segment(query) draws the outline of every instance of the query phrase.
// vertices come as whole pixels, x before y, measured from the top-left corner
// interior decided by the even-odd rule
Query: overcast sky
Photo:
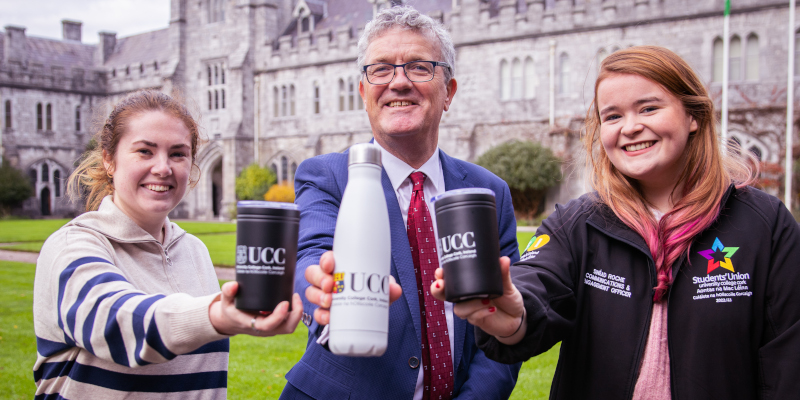
[[[117,38],[168,27],[170,14],[170,0],[0,0],[0,26],[13,25],[26,27],[26,35],[58,39],[62,39],[61,20],[66,19],[82,21],[82,42],[87,43],[98,43],[98,31],[106,31],[117,32]]]

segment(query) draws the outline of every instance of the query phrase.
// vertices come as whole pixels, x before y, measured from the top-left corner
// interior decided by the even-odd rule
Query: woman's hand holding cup
[[[526,328],[526,316],[522,297],[510,278],[510,259],[506,257],[500,257],[500,264],[503,281],[503,295],[493,299],[476,299],[460,302],[454,304],[454,313],[461,318],[478,327],[487,333],[494,336],[502,343],[509,345],[518,343],[525,336]],[[431,286],[431,293],[435,298],[445,301],[445,280],[443,268],[438,268],[435,272],[435,280]]]
[[[272,312],[267,315],[263,314],[251,314],[237,309],[234,304],[234,298],[238,288],[238,282],[233,281],[224,283],[219,299],[212,302],[209,311],[210,320],[215,329],[220,333],[229,335],[242,334],[264,337],[293,333],[302,317],[303,305],[300,297],[296,292],[292,297],[291,313],[289,309],[289,302],[285,301],[278,304]]]

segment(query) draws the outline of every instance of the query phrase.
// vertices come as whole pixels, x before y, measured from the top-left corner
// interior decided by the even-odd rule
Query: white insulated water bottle
[[[333,244],[335,264],[334,275],[334,287],[330,309],[329,348],[336,355],[375,357],[383,355],[386,349],[388,338],[389,288],[391,261],[391,239],[387,206],[381,182],[381,153],[379,148],[371,143],[353,145],[349,151],[348,181],[338,213]]]

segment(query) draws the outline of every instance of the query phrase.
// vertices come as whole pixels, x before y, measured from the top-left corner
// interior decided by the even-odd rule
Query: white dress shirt
[[[412,173],[418,171],[423,172],[426,176],[423,186],[424,197],[431,215],[433,226],[436,226],[435,213],[430,201],[435,196],[445,192],[445,186],[443,173],[438,146],[430,158],[418,169],[413,168],[381,147],[382,164],[395,191],[403,220],[407,227],[408,210],[411,199],[413,184],[409,176]],[[453,337],[454,326],[453,313],[453,304],[449,302],[444,302],[447,323],[448,335],[450,341],[451,355],[455,356]],[[421,400],[423,396],[423,366],[421,361],[413,400]],[[413,295],[411,291],[407,291],[406,295]],[[452,366],[455,370],[455,361]],[[376,141],[374,145],[380,146]],[[424,324],[425,320],[420,322]]]

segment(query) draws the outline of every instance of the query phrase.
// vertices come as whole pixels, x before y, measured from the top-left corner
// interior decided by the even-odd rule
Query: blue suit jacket
[[[285,376],[289,383],[281,398],[294,398],[295,389],[314,399],[412,399],[420,369],[411,368],[409,361],[413,356],[422,361],[421,348],[420,306],[418,301],[416,279],[405,226],[394,190],[386,173],[382,172],[382,183],[388,208],[391,229],[392,255],[391,273],[403,289],[403,296],[390,306],[388,347],[383,357],[361,358],[336,356],[315,341],[323,329],[310,316],[317,307],[305,298],[305,290],[309,285],[304,276],[306,267],[318,263],[321,255],[332,248],[335,225],[341,200],[347,183],[347,153],[331,153],[306,160],[299,166],[295,176],[296,201],[301,211],[301,216],[295,289],[304,298],[304,321],[309,328],[309,337],[306,351],[302,358]],[[475,343],[473,326],[454,315],[454,396],[466,399],[507,399],[514,387],[521,364],[505,365],[488,359]],[[510,193],[506,183],[482,167],[452,158],[439,151],[446,190],[470,187],[490,188],[496,193],[501,254],[511,257],[512,263],[519,259],[515,221]]]

